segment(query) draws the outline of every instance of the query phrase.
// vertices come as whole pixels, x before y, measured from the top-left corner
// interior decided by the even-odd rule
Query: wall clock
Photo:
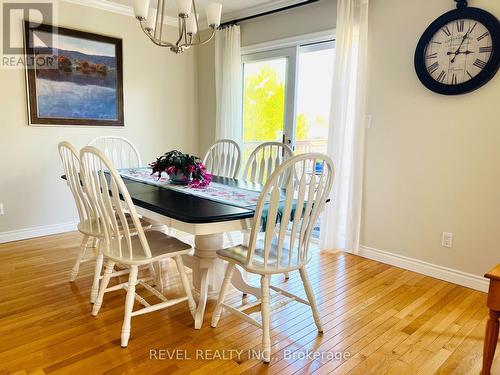
[[[417,75],[422,83],[429,89],[437,93],[447,95],[456,95],[470,92],[481,87],[494,77],[500,67],[500,25],[498,19],[490,13],[478,8],[468,7],[467,0],[456,0],[458,8],[444,14],[433,22],[423,34],[417,46],[414,61]]]

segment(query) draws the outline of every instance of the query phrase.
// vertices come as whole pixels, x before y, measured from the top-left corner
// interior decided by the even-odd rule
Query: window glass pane
[[[330,116],[334,59],[334,48],[309,51],[306,46],[300,53],[298,78],[296,132],[295,136],[296,146],[295,153],[317,152],[326,153],[326,149]]]
[[[284,129],[285,98],[286,88],[287,58],[278,58],[276,59],[246,63],[244,65],[244,97],[243,120],[243,163],[245,163],[249,155],[258,144],[269,141],[281,141]]]
[[[295,140],[296,147],[295,154],[313,152],[326,153],[330,117],[334,60],[334,48],[329,48],[317,50],[312,50],[307,47],[303,47],[300,52],[299,57],[298,84],[296,109],[297,109]],[[314,226],[312,237],[318,239],[320,234],[320,219]],[[310,171],[311,175],[317,171]]]

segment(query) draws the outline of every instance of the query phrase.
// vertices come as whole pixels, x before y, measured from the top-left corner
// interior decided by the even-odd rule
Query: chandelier
[[[209,3],[206,7],[206,12],[207,22],[212,33],[206,39],[202,40],[199,34],[199,26],[198,21],[199,15],[197,11],[195,0],[176,0],[178,18],[179,36],[176,42],[172,43],[164,40],[162,36],[165,13],[165,0],[158,0],[158,4],[156,9],[150,7],[150,0],[134,0],[134,9],[135,17],[139,20],[142,30],[151,40],[155,44],[162,47],[168,47],[173,52],[179,54],[193,46],[199,46],[207,43],[212,40],[220,23],[221,18],[222,4],[217,2]]]

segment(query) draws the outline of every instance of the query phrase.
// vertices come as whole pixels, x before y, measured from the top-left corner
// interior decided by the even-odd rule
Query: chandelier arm
[[[209,38],[203,41],[195,42],[197,43],[192,43],[191,46],[201,46],[208,43],[209,42],[214,38],[216,31],[215,27],[213,30],[212,28],[212,33]],[[184,45],[183,47],[185,47]]]
[[[186,19],[184,18],[183,17],[181,21],[182,25],[179,30],[180,32],[179,39],[177,41],[175,45],[178,46],[182,40],[185,32],[186,24]]]
[[[161,3],[161,14],[160,29],[158,39],[161,40],[162,40],[163,30],[164,22],[165,8],[164,10],[165,4],[165,0],[162,0]]]
[[[160,20],[160,5],[162,0],[158,0],[157,10],[155,20],[154,37],[155,38],[157,38],[158,28]]]
[[[144,22],[140,22],[141,28],[142,30],[148,37],[153,43],[161,47],[167,47],[172,48],[170,47],[175,47],[172,43],[166,42],[159,39],[158,39],[145,29]]]
[[[184,32],[184,44],[185,44],[189,45],[188,41],[187,28],[187,19],[186,22],[186,26]]]
[[[200,31],[198,20],[198,14],[196,8],[195,0],[193,0],[192,3],[193,8],[194,10],[194,14],[196,26],[196,34],[199,35],[199,29]]]

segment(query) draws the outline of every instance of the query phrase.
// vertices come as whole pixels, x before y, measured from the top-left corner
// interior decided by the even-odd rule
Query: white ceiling
[[[206,4],[212,1],[217,1],[222,3],[223,7],[223,13],[222,20],[226,21],[244,17],[266,11],[272,10],[293,4],[302,2],[305,0],[224,0],[196,0],[197,9],[200,16],[200,18],[205,18],[205,8]],[[166,0],[166,15],[173,17],[177,16],[175,0]],[[107,2],[115,3],[132,7],[134,0],[108,0]],[[157,0],[151,0],[151,6],[156,8]]]

